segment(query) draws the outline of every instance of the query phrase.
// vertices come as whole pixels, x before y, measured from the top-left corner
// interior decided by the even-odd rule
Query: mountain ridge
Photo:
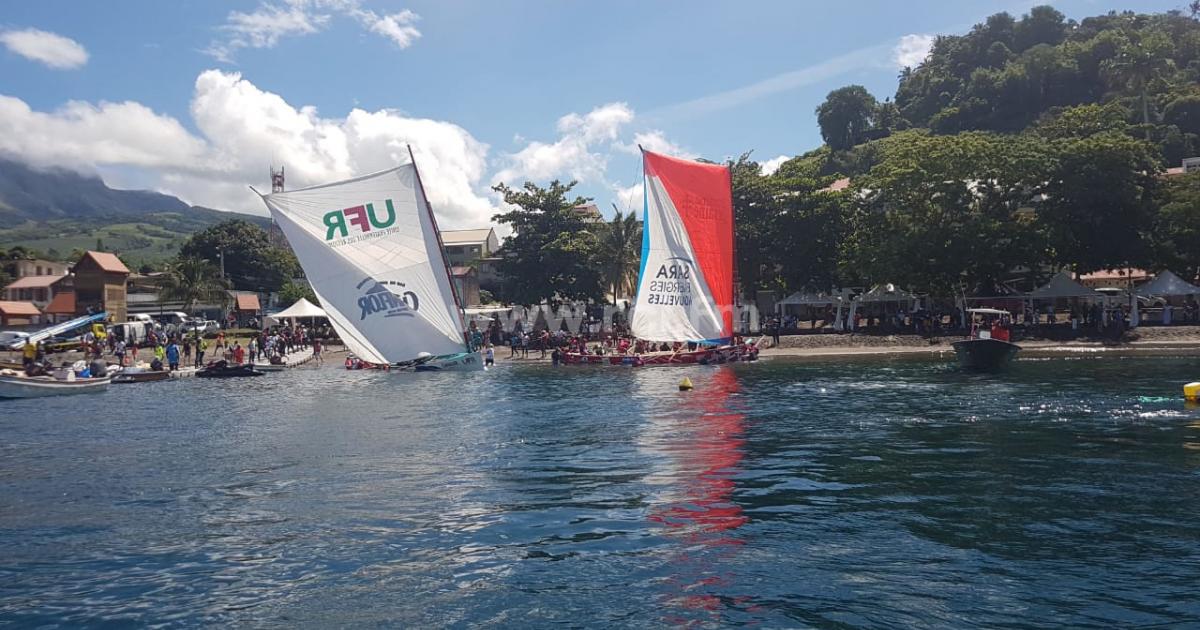
[[[0,247],[22,246],[33,249],[48,257],[68,257],[73,250],[100,248],[117,253],[134,263],[153,264],[173,257],[187,237],[198,231],[226,220],[241,219],[265,227],[270,224],[267,217],[191,205],[174,196],[149,190],[126,190],[110,188],[100,177],[59,168],[40,169],[9,158],[0,157]]]

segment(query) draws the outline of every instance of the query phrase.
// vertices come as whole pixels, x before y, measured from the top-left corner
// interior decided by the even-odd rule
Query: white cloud
[[[698,155],[669,140],[661,130],[652,130],[635,133],[632,143],[616,145],[618,149],[634,155],[640,155],[639,147],[652,152],[688,159],[695,159]]]
[[[640,182],[632,186],[624,187],[617,185],[613,185],[614,195],[614,202],[617,208],[623,212],[638,212],[643,208],[644,194],[644,183]]]
[[[780,155],[776,157],[760,163],[760,168],[763,175],[769,175],[774,174],[783,163],[793,158],[786,155]]]
[[[609,156],[597,150],[599,145],[615,143],[622,127],[634,120],[634,112],[626,103],[615,102],[598,107],[585,115],[571,113],[559,118],[556,128],[560,135],[559,139],[551,143],[531,141],[522,149],[505,157],[506,166],[492,178],[493,182],[519,185],[526,180],[540,181],[556,178],[568,178],[586,182],[603,182]]]
[[[385,36],[401,49],[408,48],[421,36],[420,32],[413,24],[420,16],[409,10],[404,10],[398,13],[380,16],[369,10],[355,10],[353,14],[369,31]]]
[[[237,11],[230,12],[220,29],[225,36],[212,42],[204,52],[223,62],[232,63],[237,52],[245,48],[272,48],[284,37],[311,35],[325,29],[335,14],[352,18],[369,31],[385,37],[402,49],[411,46],[421,35],[420,31],[413,25],[420,17],[409,9],[384,16],[362,7],[360,0],[284,0],[280,3],[262,0],[254,10],[248,13]]]
[[[73,69],[83,66],[88,61],[89,55],[84,47],[72,39],[53,33],[33,28],[21,30],[11,30],[0,33],[0,42],[11,51],[24,57],[44,64],[53,69]]]
[[[909,34],[902,37],[893,50],[893,60],[897,68],[911,67],[916,69],[929,55],[936,36],[923,34]]]
[[[342,118],[322,118],[313,107],[295,107],[276,94],[262,90],[238,74],[209,70],[198,76],[190,111],[200,136],[189,133],[178,121],[135,102],[91,104],[73,101],[53,112],[36,112],[18,98],[0,95],[0,152],[35,165],[64,165],[87,171],[106,166],[139,167],[162,190],[197,205],[262,214],[265,208],[247,186],[266,184],[268,165],[286,165],[289,189],[380,170],[408,160],[407,144],[413,147],[431,201],[444,228],[471,227],[489,224],[494,206],[476,191],[485,181],[488,147],[462,128],[449,122],[409,117],[391,110],[370,112],[355,108]]]
[[[136,102],[90,104],[73,100],[52,113],[33,111],[25,102],[17,98],[0,95],[0,151],[39,166],[61,165],[78,168],[99,164],[120,164],[152,168],[182,165],[205,161],[206,143],[193,136],[173,118],[158,114]]]

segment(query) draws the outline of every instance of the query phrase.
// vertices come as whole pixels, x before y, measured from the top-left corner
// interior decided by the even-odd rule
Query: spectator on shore
[[[204,358],[208,345],[207,340],[202,337],[197,341],[196,356],[194,367],[199,368],[204,365]]]
[[[117,340],[113,347],[113,352],[117,359],[119,366],[125,366],[126,343],[122,340]]]
[[[180,357],[180,348],[173,339],[168,345],[165,352],[168,366],[170,371],[176,371],[179,369]]]

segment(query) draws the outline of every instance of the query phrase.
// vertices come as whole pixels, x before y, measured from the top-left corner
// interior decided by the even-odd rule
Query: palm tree
[[[1163,36],[1157,35],[1139,36],[1122,47],[1114,58],[1104,61],[1102,68],[1111,83],[1116,87],[1128,88],[1140,96],[1145,129],[1146,139],[1150,140],[1150,119],[1147,89],[1150,82],[1172,66],[1173,62],[1169,57],[1171,42]]]
[[[219,270],[211,263],[200,258],[187,257],[177,259],[170,264],[160,284],[160,298],[164,301],[178,301],[182,303],[184,312],[189,312],[196,303],[225,304],[228,299],[228,282],[220,277]]]
[[[607,284],[611,287],[614,299],[633,294],[641,253],[642,227],[633,210],[624,215],[614,204],[615,216],[608,224],[602,238],[600,256],[604,269]]]

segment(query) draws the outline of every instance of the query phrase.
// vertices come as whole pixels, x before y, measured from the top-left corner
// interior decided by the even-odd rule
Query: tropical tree
[[[1106,60],[1102,65],[1102,70],[1112,85],[1129,89],[1139,96],[1142,109],[1142,122],[1145,126],[1145,138],[1150,139],[1150,115],[1148,89],[1149,84],[1162,73],[1174,65],[1170,57],[1172,41],[1162,33],[1150,33],[1148,34],[1136,34],[1120,48],[1116,57]]]
[[[615,215],[601,236],[599,257],[604,268],[606,285],[611,288],[614,299],[632,295],[636,290],[637,275],[641,254],[642,227],[633,210],[624,215],[614,204]]]
[[[545,300],[603,300],[604,284],[600,265],[596,259],[599,241],[592,225],[573,208],[587,203],[590,199],[579,197],[568,201],[568,195],[577,182],[562,183],[555,179],[545,189],[529,181],[519,190],[501,183],[493,188],[511,209],[492,218],[496,221],[510,226],[515,233],[505,241],[498,267],[504,285],[506,298],[522,304],[535,304]]]
[[[1086,137],[1051,143],[1052,166],[1044,172],[1044,200],[1040,205],[1036,221],[1047,233],[1051,249],[1051,260],[1061,266],[1070,266],[1080,273],[1126,266],[1142,266],[1150,262],[1155,205],[1160,169],[1153,145],[1121,133],[1101,133]]]
[[[868,132],[873,128],[876,115],[879,111],[879,105],[875,98],[862,85],[851,85],[831,91],[821,105],[817,107],[816,112],[822,136],[831,149],[838,150],[849,149],[868,139]]]
[[[195,304],[200,303],[224,305],[228,300],[228,283],[220,277],[219,268],[204,260],[193,257],[180,257],[170,263],[160,282],[160,298],[163,302],[176,301],[183,303],[183,310],[190,312]]]
[[[232,219],[213,226],[192,235],[181,247],[180,256],[186,258],[199,258],[223,269],[225,276],[236,289],[263,292],[275,292],[299,272],[299,265],[291,250],[271,246],[266,231],[259,226],[242,219]]]
[[[1190,280],[1200,274],[1200,172],[1170,178],[1161,191],[1161,196],[1154,241],[1156,247],[1155,262],[1158,267],[1170,269]]]
[[[885,144],[885,159],[860,181],[849,205],[846,234],[841,244],[843,275],[869,283],[893,282],[910,290],[929,291],[939,295],[954,295],[964,291],[990,291],[1017,268],[1036,266],[1043,258],[1044,246],[1033,219],[1041,176],[1047,170],[1048,156],[1044,143],[1034,137],[1014,139],[978,132],[942,137],[907,131],[890,137]]]
[[[289,280],[278,290],[278,297],[281,303],[290,305],[302,299],[307,299],[308,301],[319,305],[319,301],[311,287],[306,283]]]

